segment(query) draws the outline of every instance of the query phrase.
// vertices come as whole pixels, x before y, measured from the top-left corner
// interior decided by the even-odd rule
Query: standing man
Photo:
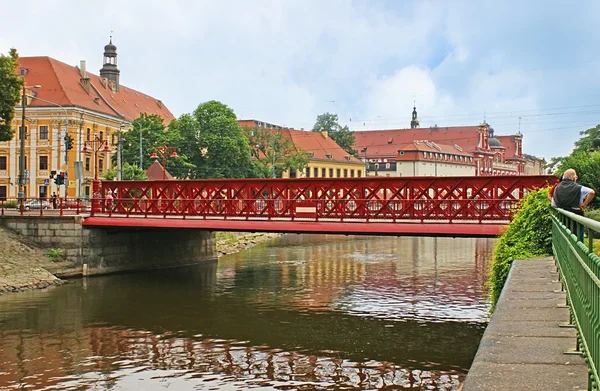
[[[51,200],[53,208],[54,209],[58,208],[57,207],[57,196],[55,192],[54,191],[51,197]]]
[[[556,186],[553,197],[553,201],[557,208],[563,209],[582,216],[584,215],[583,211],[585,209],[595,196],[595,192],[593,189],[577,184],[576,182],[578,178],[575,169],[567,169],[563,175],[563,181]]]

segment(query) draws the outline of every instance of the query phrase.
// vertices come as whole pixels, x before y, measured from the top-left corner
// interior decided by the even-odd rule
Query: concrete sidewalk
[[[565,304],[565,292],[560,292],[560,285],[553,257],[539,259],[514,261],[495,311],[481,341],[477,354],[461,391],[498,390],[587,390],[587,365],[580,355],[563,354],[566,351],[576,348],[576,332],[574,328],[564,328],[558,326],[569,321],[569,309],[558,307]]]

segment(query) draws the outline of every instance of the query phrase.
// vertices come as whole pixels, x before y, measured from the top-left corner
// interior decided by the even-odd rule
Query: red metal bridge
[[[101,198],[93,201],[90,216],[83,221],[85,226],[179,228],[192,228],[222,231],[244,231],[394,235],[477,236],[497,236],[510,221],[520,199],[530,190],[555,184],[555,176],[492,176],[486,177],[384,177],[273,179],[176,180],[152,181],[103,181],[100,189]],[[110,190],[113,194],[114,200],[105,199]]]

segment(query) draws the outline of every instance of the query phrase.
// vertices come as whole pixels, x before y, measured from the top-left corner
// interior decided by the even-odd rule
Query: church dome
[[[489,144],[490,148],[502,148],[503,146],[501,142],[497,139],[493,137],[492,136],[489,140]]]
[[[110,42],[104,48],[105,55],[106,54],[116,54],[117,51],[117,47],[112,43],[112,39],[110,39]]]

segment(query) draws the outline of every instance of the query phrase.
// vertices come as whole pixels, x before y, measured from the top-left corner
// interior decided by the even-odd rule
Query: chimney
[[[85,60],[81,60],[79,69],[80,73],[80,84],[89,96],[90,90],[90,80],[87,76],[86,69],[86,62]]]
[[[322,130],[321,132],[324,138],[327,139],[328,139],[328,131]]]
[[[87,78],[86,69],[86,62],[85,60],[81,60],[80,63],[80,74],[82,79],[83,79]]]

